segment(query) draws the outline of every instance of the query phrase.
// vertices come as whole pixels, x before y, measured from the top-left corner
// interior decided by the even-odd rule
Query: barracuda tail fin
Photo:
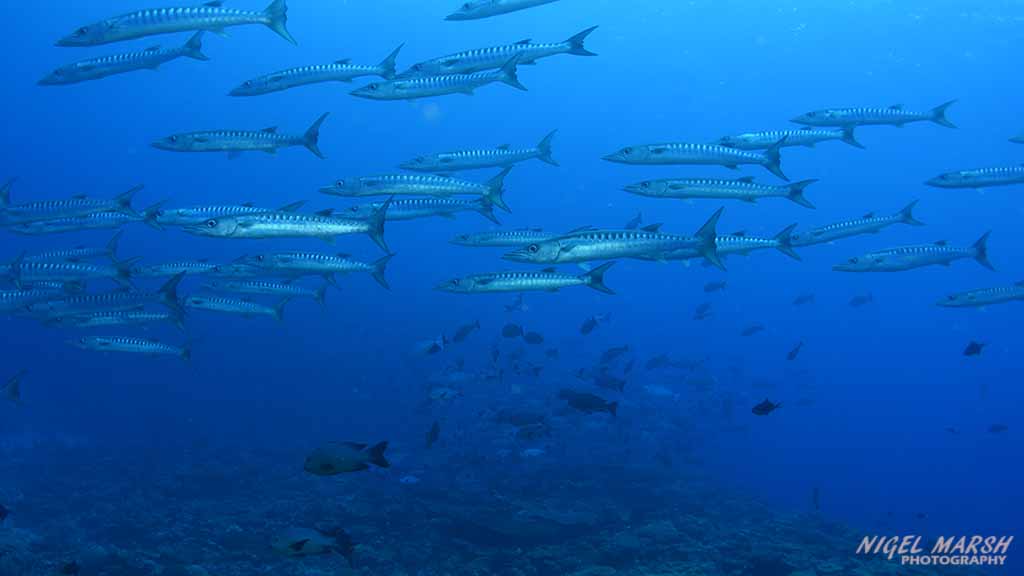
[[[164,230],[163,226],[156,220],[162,211],[161,208],[169,200],[163,200],[143,210],[141,214],[143,223],[157,230]]]
[[[988,258],[988,254],[987,241],[992,231],[987,231],[974,243],[972,247],[974,251],[977,262],[986,268],[994,271],[995,269]]]
[[[567,53],[579,56],[597,56],[597,54],[586,49],[584,45],[585,39],[599,26],[593,26],[569,38],[565,43],[569,45],[570,49]]]
[[[528,91],[528,89],[522,84],[520,82],[517,75],[517,68],[520,61],[520,57],[516,56],[506,63],[500,70],[500,81],[511,86],[523,91]]]
[[[11,203],[10,196],[10,192],[14,182],[16,181],[16,178],[12,178],[7,180],[0,189],[0,209],[8,207]]]
[[[767,149],[764,153],[764,161],[763,166],[774,175],[786,181],[790,180],[783,172],[781,168],[781,158],[780,151],[788,138],[783,138]]]
[[[287,5],[286,0],[275,0],[264,10],[264,14],[268,20],[265,24],[273,31],[294,45],[298,44],[287,29]]]
[[[952,100],[934,108],[931,112],[931,121],[942,126],[955,129],[958,127],[946,118],[946,113],[949,107],[958,102],[957,100]]]
[[[158,291],[160,302],[174,313],[180,320],[184,315],[184,310],[179,301],[177,290],[186,273],[183,271],[170,278]]]
[[[185,362],[190,362],[192,358],[192,342],[186,342],[182,347],[180,356],[182,360],[187,361]]]
[[[803,259],[793,250],[792,243],[793,232],[799,225],[794,223],[784,229],[774,236],[774,240],[778,242],[776,248],[785,255],[796,260],[800,261]]]
[[[848,126],[841,129],[843,133],[841,140],[845,143],[856,148],[862,149],[866,149],[856,138],[854,130],[855,130],[855,126]]]
[[[325,282],[322,286],[315,291],[314,295],[314,299],[317,304],[319,304],[322,308],[326,309],[326,295],[327,291],[330,286],[330,282]]]
[[[302,140],[302,144],[315,155],[322,160],[326,158],[322,153],[318,145],[320,128],[324,121],[330,113],[328,112],[321,115],[308,129],[303,136]]]
[[[588,287],[603,293],[614,295],[616,293],[604,283],[604,274],[617,262],[614,261],[606,263],[586,272],[579,277]]]
[[[789,193],[787,197],[790,200],[795,203],[810,209],[816,209],[816,206],[804,197],[804,192],[807,187],[819,181],[818,179],[810,179],[790,184],[789,187]]]
[[[138,214],[131,207],[132,200],[135,194],[144,188],[144,185],[139,185],[132,188],[127,191],[117,195],[114,199],[117,206],[117,210],[122,213],[134,216]]]
[[[287,297],[274,306],[273,311],[274,318],[279,322],[283,322],[284,318],[284,311],[287,304],[291,301],[292,297]]]
[[[388,446],[388,441],[383,441],[373,446],[368,449],[368,461],[377,466],[383,468],[389,468],[390,464],[385,457],[385,452]]]
[[[511,209],[504,200],[503,195],[505,179],[512,169],[512,167],[506,167],[498,174],[485,183],[489,190],[485,197],[496,206],[505,211],[511,213]]]
[[[501,223],[494,213],[493,208],[494,204],[489,195],[486,195],[481,198],[476,207],[475,211],[495,224],[500,226]]]
[[[371,272],[373,279],[385,289],[390,290],[390,286],[385,276],[386,267],[395,254],[389,254],[372,263],[373,269]]]
[[[367,233],[372,240],[382,249],[387,253],[391,252],[384,238],[384,225],[387,211],[390,207],[394,197],[392,196],[387,199],[380,207],[372,212],[367,219],[368,227]]]
[[[710,263],[721,270],[725,270],[725,266],[718,254],[717,247],[717,225],[721,216],[724,211],[724,207],[718,209],[698,231],[695,235],[702,243],[698,248],[701,255]]]
[[[117,255],[120,240],[123,235],[123,230],[119,230],[107,243],[105,247],[109,259],[114,262],[118,262]]]
[[[898,212],[897,215],[902,223],[914,226],[924,226],[925,224],[917,219],[913,214],[913,210],[919,202],[918,200],[914,200]]]
[[[389,80],[394,78],[396,74],[396,60],[398,55],[404,46],[404,44],[401,44],[395,49],[383,60],[377,66],[379,75],[385,79]]]
[[[557,130],[553,130],[541,140],[537,147],[539,153],[537,157],[540,160],[554,166],[559,166],[559,163],[553,158],[551,144],[553,139],[557,132]]]
[[[202,61],[207,61],[211,59],[202,52],[202,38],[205,31],[199,31],[194,34],[186,43],[183,47],[183,55],[190,58]]]
[[[10,273],[15,287],[20,290],[24,289],[24,283],[22,279],[22,267],[24,263],[26,252],[22,251],[17,258],[14,259],[9,265]]]

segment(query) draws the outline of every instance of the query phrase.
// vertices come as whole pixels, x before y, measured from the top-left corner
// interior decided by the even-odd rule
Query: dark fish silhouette
[[[440,433],[440,427],[439,422],[435,421],[429,430],[426,435],[426,448],[431,448],[434,443],[438,440]]]
[[[610,348],[603,352],[599,360],[600,364],[608,364],[621,356],[630,350],[629,344],[624,346],[614,347]]]
[[[762,323],[756,323],[749,326],[741,332],[741,336],[748,337],[756,334],[766,329]]]
[[[792,304],[795,306],[799,306],[813,303],[816,301],[816,297],[814,293],[807,293],[798,296],[793,300]]]
[[[1004,433],[1008,431],[1008,426],[1004,424],[995,424],[990,427],[988,431],[993,434],[997,434]]]
[[[869,292],[869,293],[863,295],[859,295],[852,298],[849,302],[850,307],[858,308],[870,303],[874,302],[873,294]]]
[[[986,345],[985,343],[980,343],[975,341],[971,341],[964,350],[963,355],[968,357],[972,356],[976,356],[980,355]]]
[[[452,342],[458,343],[465,340],[474,332],[480,329],[481,326],[479,320],[473,322],[473,323],[461,326],[456,331],[452,339]]]
[[[771,413],[775,410],[781,407],[781,403],[773,403],[767,399],[753,407],[752,413],[759,416],[765,416]]]
[[[671,360],[668,355],[662,354],[657,356],[650,358],[645,365],[645,370],[652,370],[670,366]]]
[[[544,337],[540,333],[534,332],[528,332],[523,335],[524,340],[527,344],[536,345],[542,344],[544,341]]]
[[[727,281],[720,281],[716,282],[712,282],[708,283],[704,286],[704,293],[712,293],[724,290],[727,285]]]
[[[506,338],[515,338],[522,337],[524,333],[523,329],[520,325],[510,323],[505,325],[502,330],[502,336]]]
[[[0,505],[0,524],[1,526],[8,516],[9,516],[10,512],[6,507],[1,504]]]
[[[801,340],[787,355],[787,360],[792,361],[796,359],[800,352],[804,344]]]
[[[609,402],[597,396],[592,394],[569,389],[564,389],[559,392],[559,397],[566,401],[570,407],[578,411],[588,414],[606,412],[616,417],[618,404],[617,402]]]
[[[588,335],[602,323],[607,322],[610,318],[610,314],[603,314],[589,317],[583,323],[580,328],[580,333],[583,335]]]

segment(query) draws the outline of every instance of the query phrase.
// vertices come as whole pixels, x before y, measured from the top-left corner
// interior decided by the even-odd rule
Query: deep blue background
[[[174,205],[252,201],[271,206],[308,198],[316,209],[346,204],[315,192],[338,177],[394,172],[398,163],[422,153],[501,144],[531,145],[555,127],[558,169],[535,161],[516,168],[508,179],[506,227],[619,226],[636,213],[681,233],[695,230],[719,203],[646,200],[618,191],[627,182],[672,175],[736,177],[737,173],[715,168],[641,168],[606,164],[599,157],[627,144],[663,141],[708,141],[733,132],[788,127],[787,119],[813,108],[901,104],[919,111],[959,97],[949,115],[959,131],[928,124],[859,130],[866,152],[837,143],[784,151],[784,169],[794,179],[821,178],[808,192],[816,212],[783,201],[728,205],[721,228],[769,235],[793,221],[806,228],[872,211],[891,213],[917,197],[924,228],[894,227],[880,234],[802,250],[802,264],[771,252],[729,260],[728,291],[708,298],[701,287],[723,274],[697,265],[621,262],[607,276],[615,298],[582,289],[527,297],[531,309],[520,321],[562,347],[561,365],[546,370],[547,386],[556,388],[608,347],[628,342],[643,355],[708,356],[719,388],[741,398],[734,424],[719,423],[713,413],[696,425],[704,464],[726,482],[793,508],[805,508],[812,486],[821,486],[827,514],[870,527],[893,511],[892,526],[947,533],[1006,533],[1019,527],[1021,468],[1020,305],[981,310],[943,310],[932,303],[948,292],[1021,281],[1019,187],[976,192],[929,189],[921,181],[943,171],[1020,162],[1024,148],[1006,141],[1019,132],[1023,6],[1007,1],[888,2],[573,0],[479,22],[443,22],[454,2],[411,0],[291,2],[289,25],[298,48],[258,26],[230,29],[230,39],[206,35],[207,63],[179,59],[161,68],[68,87],[35,86],[52,68],[77,59],[187,40],[186,34],[86,49],[55,48],[53,41],[86,22],[162,2],[115,0],[76,3],[42,0],[0,5],[5,55],[3,173],[19,177],[15,202],[85,193],[106,197],[144,182],[139,207],[169,197]],[[423,397],[423,377],[443,360],[415,357],[415,344],[478,318],[485,331],[457,353],[480,365],[506,317],[502,305],[512,297],[463,297],[433,292],[431,286],[454,275],[506,268],[496,253],[449,246],[448,237],[491,226],[469,213],[458,219],[389,224],[392,293],[356,275],[330,294],[327,314],[306,301],[289,306],[286,323],[195,314],[188,332],[197,339],[193,363],[89,354],[64,345],[67,335],[23,319],[3,319],[5,370],[28,368],[23,411],[0,405],[0,433],[10,439],[72,437],[102,444],[145,443],[164,450],[199,439],[229,445],[313,445],[326,438],[390,438],[399,451],[419,442],[429,422],[412,417]],[[256,98],[228,98],[227,92],[244,79],[283,68],[347,58],[372,65],[404,41],[399,68],[439,54],[519,40],[558,41],[594,24],[601,26],[586,43],[599,58],[555,57],[519,71],[528,94],[497,84],[475,94],[411,102],[368,102],[346,94],[363,83],[319,85]],[[324,110],[332,113],[321,131],[325,162],[299,148],[229,160],[223,155],[179,155],[149,148],[149,141],[182,130],[271,127],[299,134]],[[871,249],[942,239],[966,245],[990,228],[994,274],[971,262],[892,275],[847,275],[830,272],[830,264]],[[146,262],[195,257],[226,258],[276,248],[325,249],[318,241],[238,242],[196,238],[134,225],[126,232],[122,256],[146,256]],[[693,388],[675,381],[683,400],[630,416],[631,404],[649,403],[634,377],[614,426],[645,426],[683,409]],[[12,259],[21,251],[107,241],[107,231],[47,238],[6,237],[0,257]],[[585,316],[611,311],[614,321],[583,341],[576,330]],[[380,254],[368,239],[353,236],[334,248],[372,260]],[[755,419],[747,408],[767,395],[787,406],[769,418]],[[717,302],[713,321],[693,322],[692,310],[705,299]],[[961,350],[972,339],[991,343],[980,358],[963,358]],[[877,303],[858,310],[847,305],[850,297],[871,291]],[[803,292],[816,292],[817,304],[796,308],[789,302]],[[785,354],[799,339],[807,342],[798,361],[786,363]],[[738,336],[754,320],[769,326],[753,339]],[[183,337],[162,327],[149,334],[175,342]],[[750,166],[741,172],[771,182],[768,173]],[[986,433],[997,422],[1010,425],[1009,435]],[[811,406],[795,405],[808,388],[817,402]],[[526,398],[552,403],[546,388]],[[603,449],[596,440],[573,453]],[[923,528],[913,516],[920,511],[930,515]]]

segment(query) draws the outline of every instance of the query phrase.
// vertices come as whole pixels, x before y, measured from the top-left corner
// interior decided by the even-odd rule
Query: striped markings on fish
[[[290,68],[247,80],[229,92],[229,96],[257,96],[281,91],[312,84],[330,82],[350,82],[354,79],[365,76],[379,76],[386,79],[394,78],[396,59],[403,45],[400,45],[378,64],[373,66],[353,64],[349,59],[339,60],[328,64],[312,65]]]
[[[284,318],[284,309],[292,297],[287,297],[274,306],[269,306],[242,299],[234,299],[217,296],[200,294],[187,297],[184,301],[184,306],[187,308],[204,310],[239,315],[245,317],[268,316],[282,322]]]
[[[120,240],[123,235],[123,231],[119,231],[102,247],[93,247],[79,246],[74,248],[53,250],[34,254],[28,254],[24,257],[26,262],[60,261],[77,262],[97,258],[106,258],[117,262],[116,256]]]
[[[321,306],[326,308],[326,292],[329,284],[325,284],[316,290],[293,284],[289,281],[278,282],[267,280],[257,280],[239,281],[229,280],[227,281],[212,281],[204,284],[203,288],[212,291],[256,295],[263,295],[287,297],[304,297],[311,298]]]
[[[970,247],[953,247],[943,240],[932,244],[899,247],[873,252],[857,257],[851,258],[844,263],[832,266],[834,271],[851,272],[892,272],[905,271],[932,265],[940,265],[947,266],[954,261],[968,258],[973,259],[986,268],[995,270],[988,259],[987,242],[991,232],[986,232]]]
[[[184,330],[183,318],[175,314],[163,312],[152,312],[137,310],[126,310],[124,311],[103,311],[84,314],[76,314],[64,316],[57,316],[47,319],[46,323],[65,327],[88,328],[118,326],[141,325],[163,322],[173,323],[180,330]]]
[[[1005,286],[973,290],[952,294],[936,302],[938,306],[956,308],[981,307],[1020,300],[1024,300],[1024,280],[1011,286]]]
[[[844,238],[865,234],[877,233],[883,229],[895,224],[904,224],[912,226],[924,226],[924,223],[916,219],[912,212],[919,201],[915,200],[896,213],[888,216],[876,216],[873,212],[865,214],[862,218],[842,221],[817,228],[805,233],[794,233],[791,238],[791,245],[798,247],[825,243]]]
[[[87,215],[19,223],[7,226],[8,231],[24,235],[40,235],[103,229],[118,229],[130,223],[140,222],[158,230],[163,230],[162,226],[156,221],[156,215],[165,201],[161,201],[146,209],[140,214],[127,214],[123,212],[102,212],[92,213]]]
[[[441,197],[413,198],[398,199],[393,201],[385,220],[392,221],[408,220],[431,217],[438,217],[454,219],[456,214],[462,212],[476,212],[497,225],[501,224],[495,215],[493,209],[494,204],[487,195],[478,199],[467,200]],[[351,218],[366,218],[375,210],[379,209],[382,203],[378,202],[348,206],[339,215]]]
[[[110,199],[91,198],[85,195],[78,195],[65,199],[40,201],[21,204],[12,204],[10,194],[15,179],[10,179],[0,190],[0,220],[7,224],[26,224],[39,221],[46,221],[85,216],[98,213],[114,212],[132,216],[139,215],[131,208],[131,201],[135,194],[144,188],[141,184]]]
[[[469,0],[461,5],[459,9],[444,18],[449,21],[460,21],[481,19],[506,14],[555,2],[558,0]]]
[[[510,271],[472,275],[447,281],[435,286],[436,290],[460,294],[541,291],[556,292],[563,288],[578,286],[585,286],[607,294],[615,293],[604,284],[604,275],[616,262],[608,262],[580,275],[559,273],[553,267],[537,272]]]
[[[147,9],[131,12],[83,26],[57,41],[56,45],[65,47],[92,46],[160,34],[204,30],[224,36],[226,27],[253,24],[263,24],[292,44],[298,44],[287,29],[287,0],[273,0],[265,10],[258,11],[224,8],[221,0],[207,2],[200,6]]]
[[[457,195],[476,195],[486,199],[494,205],[507,212],[512,212],[503,197],[505,179],[513,168],[507,167],[486,182],[482,183],[442,176],[418,174],[398,174],[339,179],[333,185],[320,188],[320,193],[343,197],[402,196],[408,195],[446,197]]]
[[[717,144],[668,143],[628,146],[602,158],[607,161],[618,163],[637,165],[717,165],[735,169],[742,165],[760,165],[779,178],[788,181],[788,177],[782,172],[780,151],[786,141],[784,137],[762,152],[742,150]]]
[[[642,196],[661,198],[688,199],[733,199],[753,203],[762,198],[785,198],[797,204],[812,209],[816,208],[804,195],[805,189],[819,180],[811,179],[780,186],[757,183],[752,177],[743,177],[738,179],[669,179],[649,180],[625,186],[623,191]]]
[[[860,126],[869,125],[890,125],[900,127],[912,122],[932,122],[948,128],[957,128],[954,124],[947,119],[946,112],[958,100],[951,100],[927,112],[919,112],[907,111],[900,105],[894,105],[886,108],[874,107],[838,108],[812,111],[793,118],[792,122],[809,126],[826,127]]]
[[[800,146],[813,148],[819,143],[834,140],[840,141],[856,148],[864,149],[865,148],[855,137],[855,126],[846,126],[836,129],[825,129],[808,126],[800,129],[792,130],[776,130],[744,133],[738,135],[722,137],[717,143],[726,146],[746,150],[761,150],[769,148],[774,143],[784,140],[783,147],[793,147]]]
[[[281,148],[300,146],[304,147],[321,159],[326,159],[319,147],[319,132],[322,124],[330,113],[323,113],[302,136],[279,133],[276,126],[257,131],[235,130],[222,130],[187,132],[171,135],[153,142],[151,146],[161,150],[179,152],[227,152],[230,158],[235,158],[243,152],[259,151],[274,155]]]
[[[38,85],[64,85],[99,79],[114,75],[140,70],[156,70],[163,64],[184,57],[202,61],[210,60],[202,51],[202,36],[204,32],[200,31],[195,34],[182,46],[166,49],[158,45],[149,47],[141,51],[117,54],[84,60],[60,67],[39,81]]]
[[[469,149],[421,156],[400,165],[401,169],[423,172],[430,172],[440,174],[457,171],[497,167],[505,167],[532,159],[537,159],[554,166],[560,166],[552,156],[551,143],[558,130],[555,130],[546,135],[535,147],[521,148],[513,148],[508,145],[501,145],[492,149]]]
[[[335,284],[334,275],[362,272],[369,273],[377,283],[386,289],[391,289],[384,273],[394,254],[389,254],[372,263],[368,263],[353,259],[346,253],[334,255],[309,252],[284,252],[243,257],[242,262],[276,274],[313,274],[323,276],[330,283]]]
[[[928,185],[940,188],[963,188],[980,189],[989,187],[1019,184],[1024,184],[1024,165],[985,168],[950,172],[942,174],[925,182]]]
[[[514,57],[499,69],[467,74],[451,74],[417,77],[372,83],[350,92],[352,96],[375,100],[408,100],[460,93],[473,96],[475,89],[494,83],[503,83],[523,91],[529,90],[519,80],[517,73],[518,57]]]
[[[166,344],[154,339],[116,336],[84,336],[67,342],[72,345],[82,349],[94,351],[128,353],[155,356],[166,355],[175,356],[187,361],[191,359],[191,346],[187,344],[180,347]]]

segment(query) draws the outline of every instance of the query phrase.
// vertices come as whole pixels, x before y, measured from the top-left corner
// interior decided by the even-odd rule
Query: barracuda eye
[[[633,153],[634,151],[635,150],[631,147],[627,147],[623,149],[623,153],[628,155]]]
[[[457,286],[456,287],[460,285],[460,280],[458,279],[454,279],[449,283],[453,286]]]
[[[647,189],[650,187],[650,183],[648,182],[645,182],[641,183],[641,188],[646,189]]]
[[[75,33],[76,36],[83,36],[89,33],[89,27],[80,27]]]
[[[167,139],[172,143],[177,142],[178,138],[177,136],[171,136]]]
[[[850,264],[856,264],[859,262],[859,258],[855,257],[853,259],[852,257],[849,261]]]
[[[419,71],[423,68],[421,64],[416,64],[411,68],[414,70]]]
[[[206,221],[205,225],[209,228],[216,228],[219,222],[215,219],[211,219]]]
[[[266,258],[262,255],[258,255],[255,259],[259,262],[263,262],[265,259]]]
[[[345,186],[345,181],[340,179],[336,181],[335,186],[338,188],[344,188]]]
[[[245,81],[244,84],[244,86],[249,87],[251,87],[253,83],[251,82],[253,81]]]
[[[539,251],[540,247],[536,244],[530,244],[527,249],[530,253],[535,254]]]

